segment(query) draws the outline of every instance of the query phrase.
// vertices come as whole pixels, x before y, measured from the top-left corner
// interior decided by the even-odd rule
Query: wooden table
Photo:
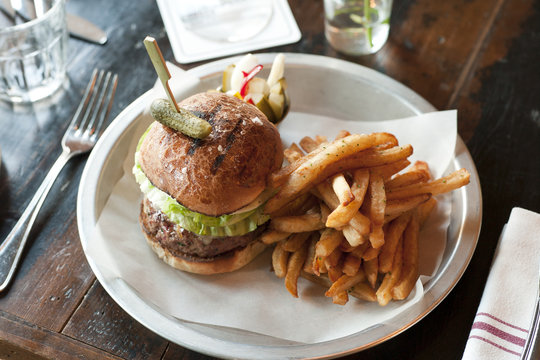
[[[483,190],[484,210],[482,231],[475,254],[464,276],[444,301],[422,321],[389,341],[347,358],[378,359],[433,359],[460,359],[483,289],[499,234],[514,205],[540,212],[540,74],[540,3],[533,0],[454,0],[447,1],[398,0],[394,2],[389,42],[377,54],[359,58],[346,57],[334,51],[325,40],[323,30],[323,6],[320,0],[290,0],[290,4],[303,35],[299,43],[263,50],[318,54],[345,59],[380,71],[411,88],[439,109],[459,109],[459,133],[468,146],[478,169]],[[209,358],[169,342],[140,325],[115,304],[96,279],[87,263],[79,241],[75,208],[78,185],[86,157],[81,157],[68,164],[57,181],[39,217],[13,284],[0,298],[0,357],[15,359],[71,359],[77,357],[91,359],[205,359]],[[172,60],[173,56],[158,9],[154,1],[71,0],[68,9],[101,25],[109,34],[109,42],[102,47],[71,39],[69,43],[69,82],[67,90],[47,101],[30,107],[14,107],[4,103],[0,105],[0,145],[2,152],[0,175],[0,237],[5,238],[60,152],[59,141],[95,66],[118,72],[120,81],[111,119],[152,85],[155,77],[141,42],[145,35],[156,36],[166,59]],[[188,69],[199,64],[181,66]]]

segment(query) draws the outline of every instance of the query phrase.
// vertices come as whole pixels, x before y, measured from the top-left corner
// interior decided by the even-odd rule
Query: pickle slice
[[[260,111],[264,113],[269,121],[273,123],[276,123],[278,119],[276,117],[274,113],[265,96],[261,94],[257,94],[252,97],[252,99],[255,105]]]
[[[192,113],[184,109],[180,108],[180,112],[176,112],[168,100],[164,99],[156,99],[151,103],[150,111],[153,118],[164,125],[181,132],[186,135],[195,138],[202,139],[209,135],[212,129],[211,125],[206,121],[196,116]]]
[[[231,64],[227,66],[223,72],[222,81],[221,91],[224,92],[231,90],[231,79],[235,66],[234,64]]]
[[[272,85],[270,89],[270,93],[268,97],[268,103],[272,109],[274,113],[276,118],[280,121],[286,116],[290,107],[290,100],[287,91],[287,82],[285,78],[282,78]]]
[[[282,94],[271,93],[268,98],[268,102],[276,118],[277,118],[281,119],[283,114],[285,102],[284,95]]]

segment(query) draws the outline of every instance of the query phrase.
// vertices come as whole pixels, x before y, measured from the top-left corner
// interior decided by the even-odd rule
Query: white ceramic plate
[[[86,253],[88,261],[100,283],[115,301],[130,315],[152,331],[177,344],[196,351],[218,357],[250,359],[297,358],[322,358],[340,356],[359,351],[383,342],[405,330],[421,319],[437,306],[456,284],[465,270],[475,249],[481,225],[482,202],[480,186],[474,163],[462,140],[458,137],[455,156],[451,168],[467,168],[471,173],[471,184],[452,193],[453,207],[446,248],[439,270],[424,286],[424,295],[423,299],[387,322],[343,338],[312,344],[301,344],[243,331],[192,323],[176,319],[162,312],[144,299],[120,278],[112,280],[107,275],[108,269],[98,266],[90,254]],[[435,110],[430,104],[408,88],[384,75],[364,67],[336,59],[318,56],[297,54],[287,54],[287,76],[290,94],[293,100],[291,111],[323,115],[329,115],[348,120],[383,120],[405,117]],[[150,93],[146,93],[126,108],[112,123],[105,132],[88,159],[80,184],[77,207],[78,223],[82,246],[86,249],[95,225],[113,187],[122,174],[121,164],[127,155],[127,149],[136,126],[135,121],[146,105]],[[217,61],[195,68],[189,71],[201,79],[201,90],[217,87],[220,83],[222,70],[237,58]],[[256,54],[263,65],[271,65],[275,54]]]

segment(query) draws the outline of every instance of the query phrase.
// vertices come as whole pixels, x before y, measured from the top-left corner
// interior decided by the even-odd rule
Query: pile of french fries
[[[408,158],[413,152],[412,145],[399,145],[396,137],[388,133],[354,134],[342,130],[331,143],[324,136],[307,137],[285,149],[283,154],[289,163],[272,176],[272,184],[279,192],[266,203],[265,210],[271,217],[270,227],[262,236],[262,242],[275,245],[272,256],[273,271],[280,278],[284,278],[286,288],[293,296],[298,297],[298,280],[300,276],[328,287],[325,295],[338,305],[347,304],[350,295],[368,301],[376,301],[383,306],[394,300],[407,299],[418,278],[418,235],[421,227],[436,204],[435,195],[451,191],[469,183],[469,173],[464,168],[436,180],[432,179],[428,165],[421,161],[411,164]]]

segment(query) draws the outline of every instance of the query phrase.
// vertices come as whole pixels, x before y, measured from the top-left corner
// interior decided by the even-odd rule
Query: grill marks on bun
[[[200,145],[202,144],[202,139],[192,139],[192,144],[189,149],[187,153],[187,155],[192,156]]]
[[[201,93],[186,99],[180,103],[181,107],[210,122],[212,126],[212,134],[201,140],[195,140],[157,123],[152,126],[141,146],[140,164],[148,179],[159,188],[193,211],[212,216],[217,216],[234,212],[253,201],[267,186],[269,175],[280,167],[282,162],[282,145],[278,131],[256,107],[228,95],[216,93]]]
[[[241,122],[244,120],[237,120],[235,126],[231,132],[227,137],[225,147],[223,147],[223,152],[215,157],[213,164],[212,163],[211,174],[215,175],[219,167],[225,158],[229,150],[233,144],[236,139],[241,128]],[[203,139],[192,139],[192,144],[187,153],[190,156],[194,155],[198,148],[199,149],[203,142]]]
[[[221,105],[217,104],[213,109],[208,112],[195,111],[191,111],[194,115],[205,120],[211,124],[209,125],[214,125],[214,119],[216,115],[221,109]],[[203,139],[193,139],[192,137],[192,145],[188,151],[188,155],[193,155],[193,154],[202,143]]]
[[[215,175],[226,156],[229,150],[233,144],[239,134],[241,130],[241,124],[243,120],[237,120],[234,127],[231,131],[226,138],[226,143],[222,153],[216,156],[212,165],[211,172],[214,176]],[[219,104],[218,104],[208,112],[204,113],[200,111],[192,111],[195,115],[207,121],[212,125],[214,125],[214,121],[216,116],[223,107]],[[192,144],[188,151],[188,155],[192,156],[200,147],[203,141],[202,139],[193,139]]]
[[[238,121],[237,121],[235,126],[229,135],[227,136],[226,141],[226,145],[224,149],[222,154],[220,154],[216,157],[212,166],[211,172],[215,175],[220,165],[221,165],[225,158],[227,153],[230,149],[232,146],[237,136],[237,134],[240,130],[240,123],[244,120],[240,120]]]

